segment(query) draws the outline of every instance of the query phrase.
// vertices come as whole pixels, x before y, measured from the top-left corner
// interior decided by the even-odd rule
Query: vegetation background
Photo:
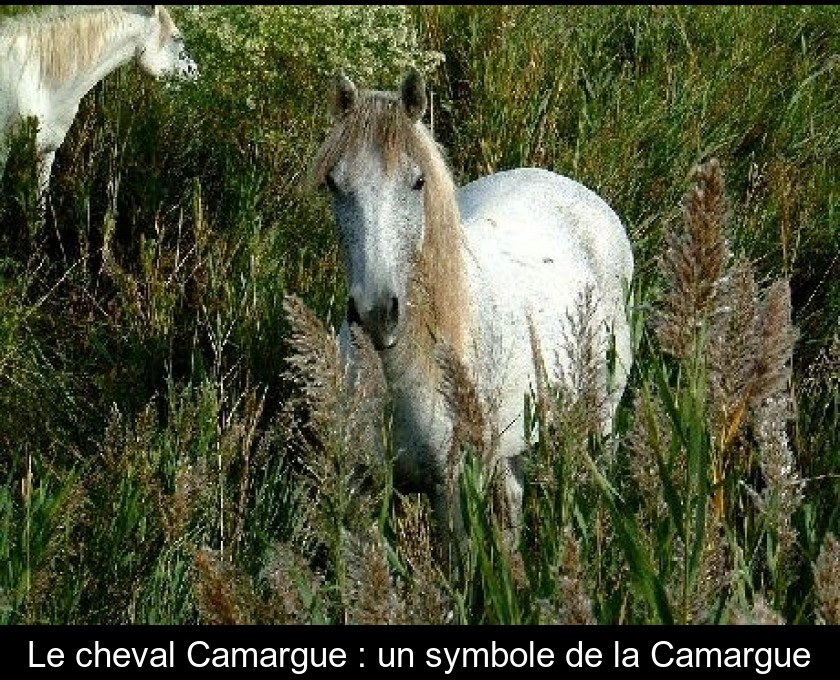
[[[196,84],[172,89],[126,66],[87,95],[55,163],[49,214],[43,225],[37,217],[31,135],[17,139],[0,198],[0,623],[386,622],[475,623],[840,622],[840,547],[837,543],[840,454],[840,263],[840,9],[835,6],[423,6],[241,6],[172,7],[202,75]],[[638,354],[611,448],[592,435],[586,402],[570,394],[532,394],[526,428],[542,433],[526,472],[528,526],[516,551],[502,540],[482,435],[459,443],[466,463],[454,491],[462,496],[468,539],[462,560],[445,571],[436,555],[425,499],[399,494],[361,435],[387,436],[387,405],[343,392],[329,333],[343,314],[343,282],[327,197],[307,184],[307,166],[330,124],[327,103],[332,74],[341,68],[363,87],[393,88],[410,64],[425,71],[432,100],[427,122],[448,153],[458,183],[509,167],[537,165],[577,178],[602,195],[625,221],[636,253],[634,320]],[[0,5],[0,21],[34,7]]]

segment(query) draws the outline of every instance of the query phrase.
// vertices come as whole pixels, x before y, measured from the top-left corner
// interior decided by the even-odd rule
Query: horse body
[[[170,76],[191,81],[197,77],[197,66],[185,53],[182,38],[166,9],[158,5],[145,6],[103,6],[70,10],[9,20],[0,27],[0,174],[8,155],[8,139],[19,122],[29,117],[37,118],[36,148],[39,162],[39,184],[42,195],[47,188],[56,150],[60,147],[75,118],[82,97],[97,83],[119,67],[135,59],[145,71],[156,77]]]
[[[527,441],[523,420],[524,398],[536,385],[534,347],[538,347],[547,378],[559,381],[568,370],[569,322],[585,291],[590,290],[595,301],[593,351],[603,358],[603,431],[609,432],[614,411],[623,391],[632,359],[624,295],[633,273],[633,254],[620,220],[604,201],[577,181],[534,167],[500,172],[456,189],[436,146],[419,119],[426,101],[421,77],[415,73],[405,80],[401,93],[357,92],[351,82],[342,80],[335,96],[338,122],[316,158],[314,172],[330,189],[348,277],[348,314],[339,334],[349,362],[354,363],[349,326],[359,324],[377,348],[394,404],[395,479],[406,488],[430,493],[438,522],[459,524],[445,492],[447,466],[457,425],[445,394],[447,377],[438,362],[442,346],[449,349],[466,372],[497,434],[497,462],[504,477],[512,523],[517,526],[522,492],[521,456]],[[616,368],[608,388],[606,358],[610,337],[615,339]]]
[[[508,455],[522,449],[524,432],[521,420],[524,394],[536,385],[531,329],[543,354],[541,360],[549,377],[559,376],[568,360],[565,344],[568,334],[569,315],[574,315],[585,289],[591,289],[597,301],[595,315],[600,326],[597,353],[604,356],[610,331],[615,335],[621,388],[632,360],[628,327],[624,312],[623,285],[631,280],[634,258],[619,218],[603,200],[586,187],[566,177],[538,168],[521,168],[484,177],[461,188],[457,195],[464,228],[467,278],[470,286],[472,341],[466,358],[484,397],[492,402],[494,393],[503,396],[499,415],[503,441],[509,442]],[[606,430],[619,395],[614,393],[602,416]]]
[[[524,395],[534,390],[537,381],[531,334],[533,330],[547,375],[556,379],[566,367],[568,358],[564,341],[569,331],[568,323],[587,287],[598,297],[595,322],[600,322],[597,352],[604,356],[610,334],[614,337],[617,359],[611,392],[603,385],[606,401],[601,421],[607,434],[632,361],[629,327],[624,312],[624,286],[633,276],[633,255],[619,219],[602,199],[586,187],[566,177],[536,168],[521,168],[487,176],[459,188],[456,196],[462,221],[464,258],[469,300],[467,345],[461,359],[483,403],[490,408],[498,436],[498,453],[515,522],[522,491],[517,459],[527,444],[523,420]],[[452,419],[439,385],[429,381],[422,368],[425,358],[391,350],[383,355],[385,372],[395,399],[396,477],[409,488],[429,490],[440,484],[452,437]]]

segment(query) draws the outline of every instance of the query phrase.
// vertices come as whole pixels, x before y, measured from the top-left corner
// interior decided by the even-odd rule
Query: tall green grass
[[[87,96],[55,163],[48,215],[37,217],[30,128],[16,140],[0,196],[0,561],[0,622],[272,622],[599,623],[783,621],[837,623],[838,430],[838,243],[840,18],[836,7],[544,6],[307,7],[211,6],[173,9],[203,76],[195,85],[171,90],[131,66],[111,75]],[[526,432],[539,432],[526,461],[525,529],[512,547],[488,459],[489,439],[465,421],[458,495],[467,539],[458,558],[445,561],[425,498],[398,492],[378,452],[390,450],[388,404],[375,380],[363,395],[345,393],[330,334],[343,313],[343,281],[328,201],[307,184],[307,164],[330,125],[327,103],[331,73],[342,68],[362,86],[393,88],[409,63],[422,66],[430,82],[430,123],[461,183],[500,169],[533,164],[573,176],[600,192],[627,224],[638,263],[632,317],[637,353],[628,391],[618,413],[615,442],[603,441],[591,426],[591,405],[570,393],[546,391],[527,397]],[[719,203],[688,206],[697,188],[712,184]],[[721,161],[719,181],[709,165],[697,179],[692,170],[714,157]],[[697,331],[677,338],[668,327]],[[3,5],[0,16],[24,10]]]

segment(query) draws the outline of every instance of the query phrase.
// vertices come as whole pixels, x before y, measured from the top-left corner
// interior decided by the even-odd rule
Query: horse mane
[[[423,247],[415,266],[409,298],[415,313],[422,312],[422,317],[412,330],[415,335],[424,327],[431,332],[432,340],[444,340],[459,359],[463,354],[467,319],[469,309],[463,259],[462,232],[453,179],[441,149],[422,122],[414,123],[405,113],[399,93],[368,90],[359,91],[353,107],[340,117],[316,154],[310,172],[311,179],[319,185],[343,156],[367,145],[380,149],[386,172],[395,168],[402,158],[407,157],[419,166],[425,177],[425,218]]]
[[[7,19],[0,26],[0,58],[5,58],[5,54],[12,46],[16,38],[22,37],[26,39],[30,52],[30,57],[37,56],[40,66],[40,77],[43,82],[53,85],[61,84],[73,75],[84,70],[96,62],[105,46],[110,29],[122,27],[129,19],[125,6],[76,6],[54,6],[45,11]],[[159,16],[165,28],[174,25],[165,7],[158,6]]]

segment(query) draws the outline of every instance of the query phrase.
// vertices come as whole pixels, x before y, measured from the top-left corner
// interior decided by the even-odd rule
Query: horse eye
[[[416,180],[412,187],[413,190],[422,190],[425,184],[425,179],[423,175],[420,175]]]
[[[331,191],[333,192],[337,191],[337,186],[333,177],[329,174],[325,175],[323,184]]]

